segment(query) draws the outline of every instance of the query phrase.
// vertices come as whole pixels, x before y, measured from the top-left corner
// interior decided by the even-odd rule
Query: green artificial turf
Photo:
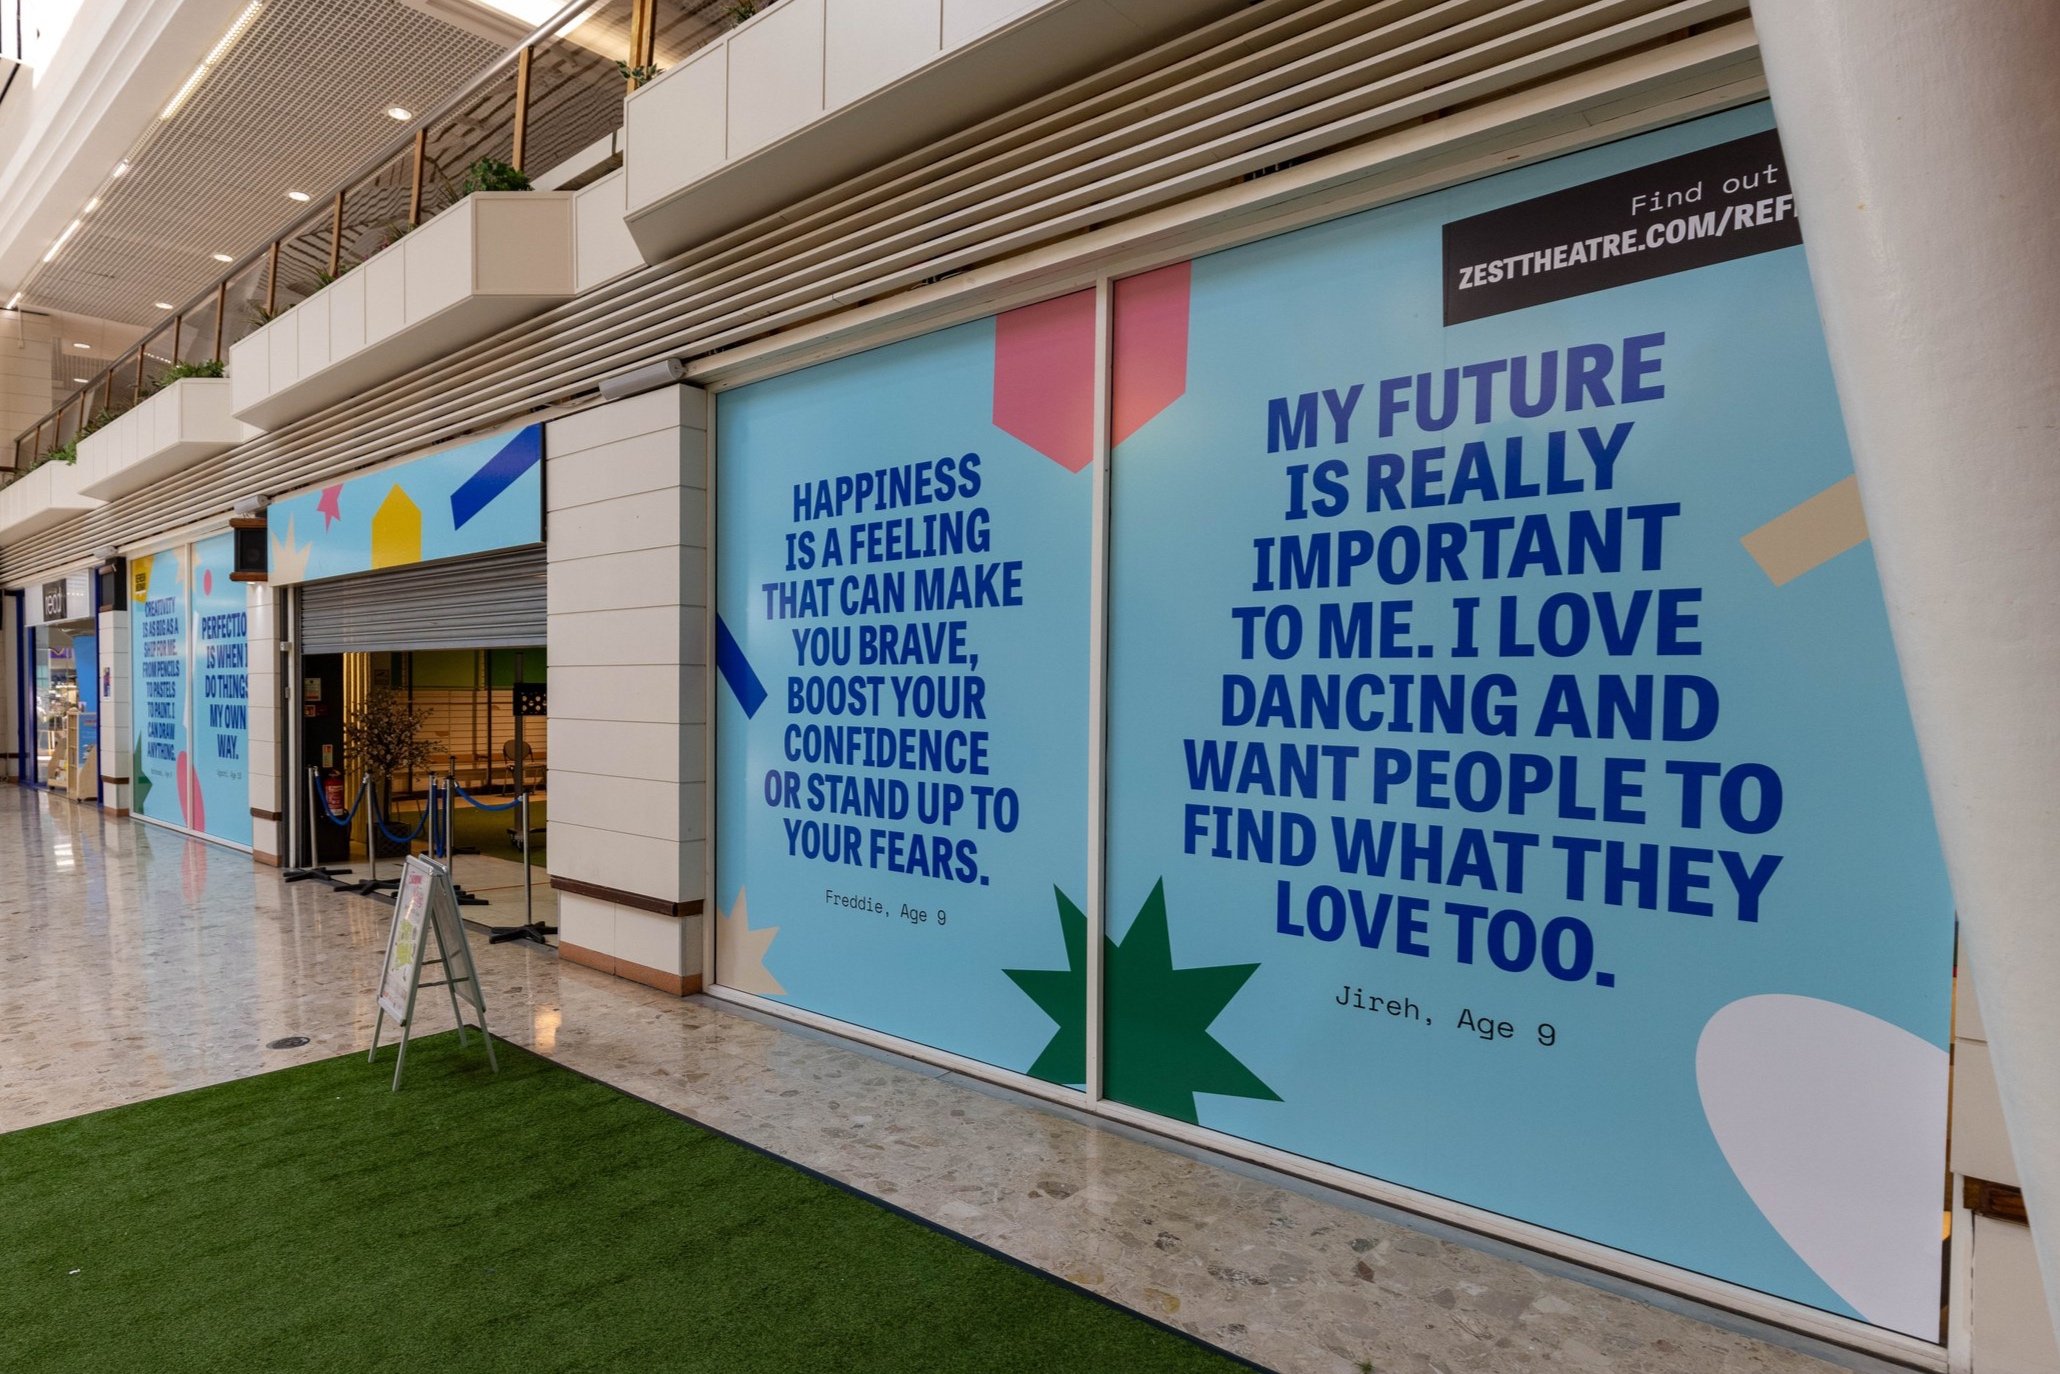
[[[404,1090],[389,1092],[392,1060],[348,1056],[0,1136],[0,1367],[10,1371],[396,1371],[687,1370],[853,1374],[857,1371],[1215,1371],[1243,1367],[1212,1350],[510,1045],[501,1045],[498,1077],[447,1033],[411,1044]]]

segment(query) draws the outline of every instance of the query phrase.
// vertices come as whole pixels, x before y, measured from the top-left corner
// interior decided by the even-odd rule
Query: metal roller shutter
[[[352,652],[482,648],[544,644],[547,636],[545,548],[539,546],[309,583],[302,587],[301,649],[304,654]]]

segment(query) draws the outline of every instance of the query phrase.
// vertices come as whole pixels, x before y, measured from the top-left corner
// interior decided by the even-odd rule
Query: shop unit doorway
[[[25,614],[19,642],[25,689],[21,742],[23,782],[86,802],[99,800],[98,715],[100,696],[100,656],[91,577],[79,574],[29,589],[23,598]]]
[[[525,853],[536,886],[544,888],[547,759],[545,561],[541,545],[305,583],[299,590],[297,677],[301,723],[293,804],[319,864],[364,864],[368,834],[376,836],[381,863],[427,847],[431,777],[456,784],[452,823],[457,881],[493,907],[520,906]],[[340,826],[330,816],[347,814],[366,780],[352,725],[374,710],[423,742],[416,763],[370,779],[380,824]],[[527,827],[518,820],[522,797],[530,808]]]
[[[518,876],[525,849],[512,811],[492,810],[527,794],[530,808],[528,862],[545,863],[544,828],[547,812],[548,716],[518,713],[520,700],[542,686],[548,661],[543,644],[492,648],[377,651],[303,655],[301,674],[303,754],[346,808],[359,793],[364,771],[350,743],[351,722],[362,718],[377,696],[385,699],[388,720],[409,719],[425,745],[426,762],[372,781],[387,830],[410,835],[420,827],[432,777],[456,783],[460,791],[453,818],[454,841],[466,858],[485,860],[485,872],[504,879],[497,865],[506,865]],[[362,826],[347,832],[332,823],[317,825],[323,863],[364,859]],[[382,837],[381,857],[395,857],[423,845]]]

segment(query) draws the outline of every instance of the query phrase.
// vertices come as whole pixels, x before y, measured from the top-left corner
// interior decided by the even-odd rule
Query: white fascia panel
[[[265,358],[247,382],[241,370],[255,335],[232,348],[235,417],[264,429],[277,428],[446,355],[572,296],[576,290],[575,192],[508,192],[472,194],[259,332],[285,336],[263,350]]]
[[[165,387],[81,442],[79,450],[80,494],[105,501],[130,493],[257,436],[258,431],[231,415],[232,383],[227,379],[186,378]]]

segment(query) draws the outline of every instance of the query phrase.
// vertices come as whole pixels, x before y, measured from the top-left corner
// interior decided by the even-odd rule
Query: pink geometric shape
[[[205,831],[204,801],[200,782],[187,752],[179,751],[176,762],[176,786],[183,824],[190,830]]]
[[[212,595],[212,587],[213,577],[211,569],[203,569],[202,585],[203,595]]]
[[[342,483],[323,488],[316,507],[317,512],[323,516],[325,532],[336,520],[341,519],[340,498],[343,489]]]
[[[1112,445],[1121,444],[1185,393],[1187,378],[1192,263],[1182,262],[1113,283],[1112,392]]]
[[[1095,300],[1093,290],[1085,290],[1004,313],[997,317],[993,395],[993,424],[1076,474],[1092,462],[1094,454],[1094,414]]]

